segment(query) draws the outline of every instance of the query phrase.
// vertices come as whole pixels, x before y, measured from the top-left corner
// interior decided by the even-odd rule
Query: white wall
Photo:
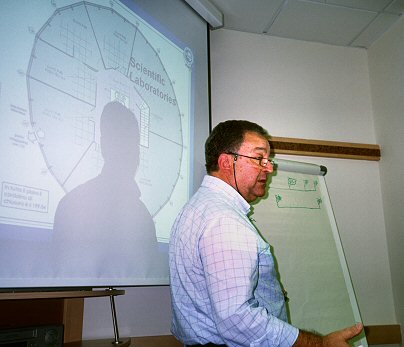
[[[380,172],[388,248],[390,261],[396,314],[402,329],[402,336],[404,336],[404,277],[403,273],[404,257],[404,198],[404,186],[402,178],[404,167],[403,151],[404,147],[404,59],[404,19],[401,20],[370,48],[368,52],[371,87],[375,124],[377,142],[381,144],[383,150],[380,165]]]
[[[279,136],[366,143],[378,143],[381,135],[375,136],[367,56],[366,50],[339,47],[275,38],[220,29],[211,33],[212,91],[212,111],[213,125],[227,119],[248,119],[259,123],[268,129],[272,135]],[[387,181],[391,178],[379,174],[379,167],[385,163],[351,160],[294,157],[290,159],[320,163],[328,167],[327,183],[363,320],[365,324],[391,324],[396,322],[387,245],[380,179]],[[121,336],[157,335],[168,334],[171,320],[169,291],[167,287],[129,288],[125,296],[116,298]],[[86,299],[85,309],[84,338],[113,337],[108,299]],[[388,220],[389,244],[397,240],[400,229],[397,222],[393,225]],[[393,268],[393,278],[397,283],[397,266]],[[393,255],[402,260],[398,248]],[[386,213],[386,220],[393,217]],[[399,211],[398,193],[396,203]],[[402,53],[398,59],[404,60]],[[385,148],[382,155],[386,155]]]
[[[115,297],[115,303],[120,337],[170,335],[171,315],[171,304],[169,286],[157,286],[155,287],[140,287],[124,288],[126,292],[125,295]],[[103,297],[101,298],[89,298],[85,300],[83,335],[83,339],[114,338],[114,334],[110,304],[109,298]]]
[[[212,32],[211,49],[212,81],[212,110],[213,124],[228,119],[249,119],[262,125],[274,136],[279,136],[364,143],[376,143],[372,112],[369,76],[366,50],[340,47],[284,39],[220,29]],[[396,323],[394,308],[380,184],[379,162],[295,157],[294,160],[305,160],[323,164],[328,167],[327,182],[329,191],[362,317],[365,325]]]

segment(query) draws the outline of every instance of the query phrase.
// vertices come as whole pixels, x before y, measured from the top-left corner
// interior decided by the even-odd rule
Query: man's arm
[[[317,335],[317,334],[301,330],[300,331],[297,339],[293,346],[296,347],[348,347],[350,346],[347,341],[361,333],[363,326],[360,322],[355,325],[335,332],[329,334],[325,336]]]

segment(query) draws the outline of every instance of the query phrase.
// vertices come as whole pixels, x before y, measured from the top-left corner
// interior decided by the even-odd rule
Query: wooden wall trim
[[[343,142],[334,141],[312,140],[295,138],[279,137],[272,137],[269,139],[274,154],[300,155],[304,156],[325,157],[364,160],[379,161],[381,156],[381,150],[379,145],[375,144],[367,144]]]
[[[400,325],[377,325],[365,326],[365,334],[369,345],[374,345],[395,344],[401,344],[402,340],[401,331]]]
[[[132,337],[131,342],[131,346],[136,347],[134,346],[151,347],[183,347],[184,345],[173,336],[171,335],[166,335],[164,336],[160,336],[138,337]]]

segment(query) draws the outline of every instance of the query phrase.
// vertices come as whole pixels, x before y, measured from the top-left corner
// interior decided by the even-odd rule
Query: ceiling
[[[404,0],[209,0],[210,4],[222,13],[223,28],[245,32],[323,43],[340,46],[369,48],[373,43],[399,19],[404,10]]]

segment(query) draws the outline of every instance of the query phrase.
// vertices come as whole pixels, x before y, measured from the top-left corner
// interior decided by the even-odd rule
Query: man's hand
[[[346,342],[350,339],[356,336],[362,332],[363,328],[363,327],[362,323],[357,323],[356,325],[346,328],[342,330],[331,333],[327,335],[323,338],[323,346],[325,347],[329,347],[348,346],[350,345]]]
[[[325,336],[321,336],[316,334],[300,330],[298,337],[293,347],[349,347],[348,340],[356,336],[362,332],[363,328],[363,323],[357,323],[356,325],[334,332],[329,334]]]

